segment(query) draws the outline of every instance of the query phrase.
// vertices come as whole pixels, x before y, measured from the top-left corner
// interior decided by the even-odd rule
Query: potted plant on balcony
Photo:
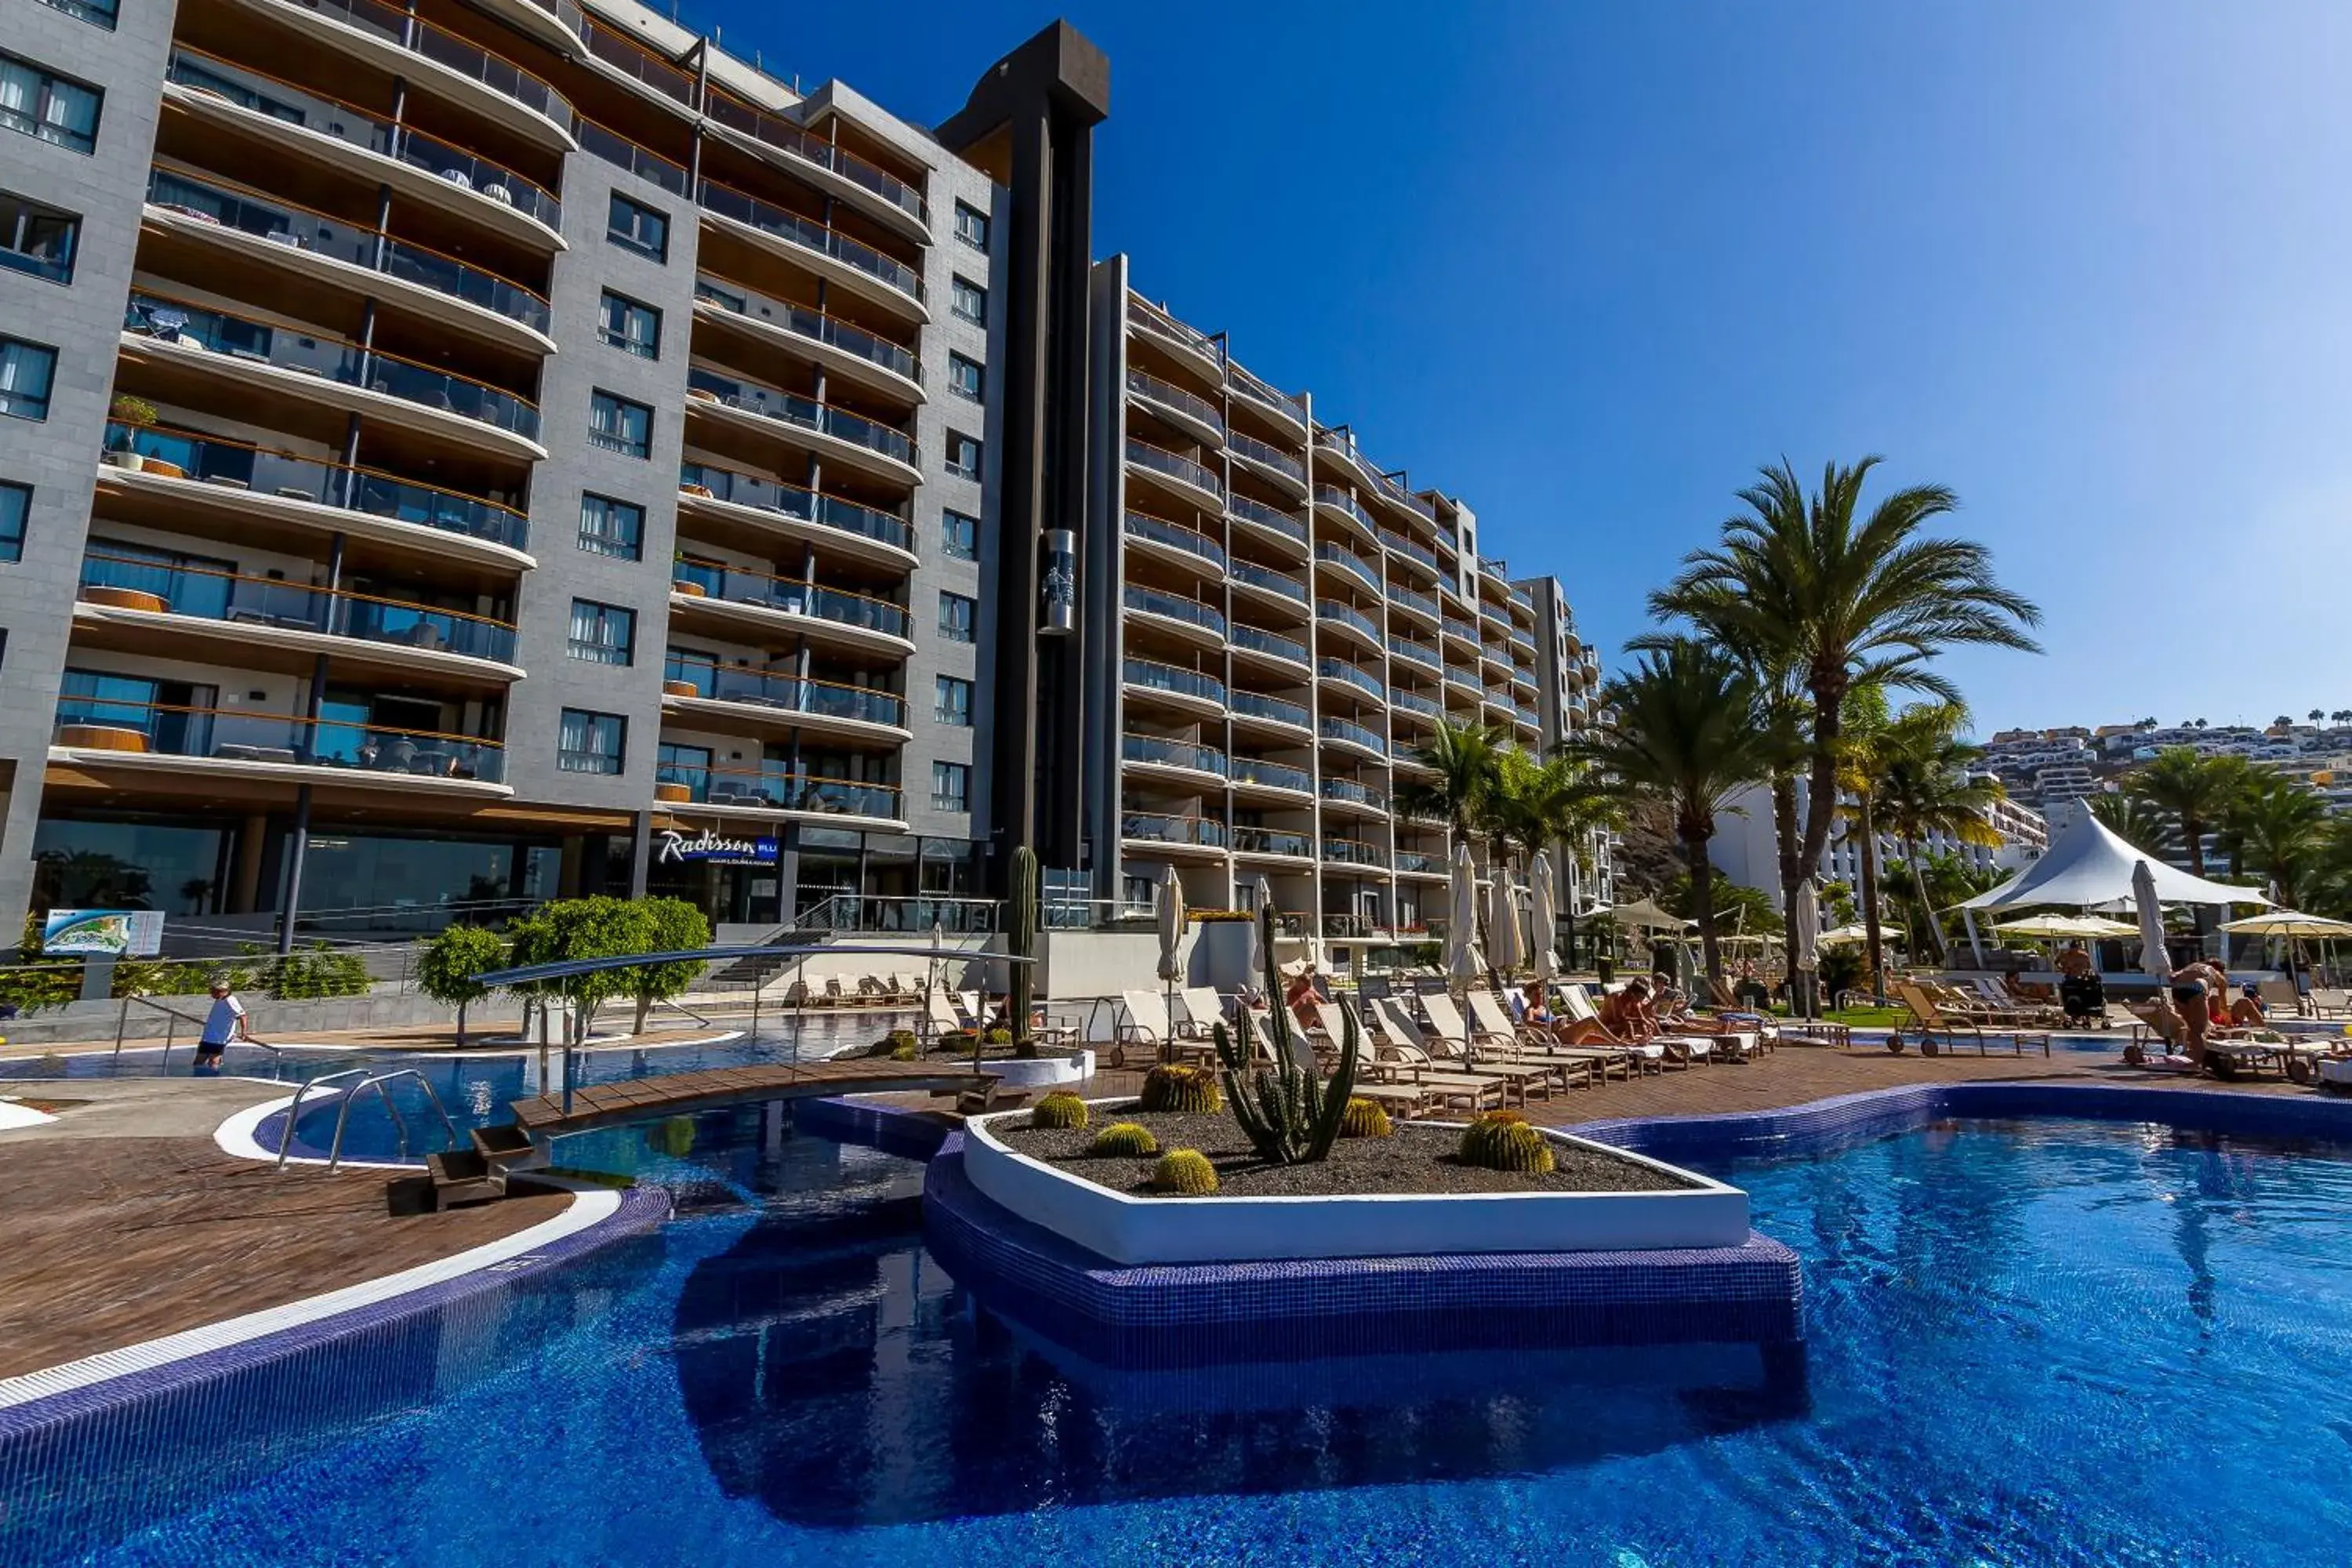
[[[674,552],[673,592],[689,597],[706,597],[706,592],[702,584],[687,578],[684,574],[688,562],[682,551]]]
[[[126,395],[114,397],[110,409],[111,424],[100,460],[107,465],[136,472],[149,466],[146,459],[135,449],[136,431],[154,426],[160,416],[155,406],[145,400]]]

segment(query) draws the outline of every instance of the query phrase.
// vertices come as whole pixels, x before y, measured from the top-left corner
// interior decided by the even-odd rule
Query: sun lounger
[[[1223,1000],[1211,986],[1182,987],[1176,992],[1177,1000],[1184,1009],[1185,1018],[1175,1022],[1173,1032],[1178,1038],[1210,1039],[1214,1026],[1225,1019]]]
[[[1541,1026],[1514,1026],[1502,1004],[1486,990],[1473,990],[1465,994],[1472,1022],[1482,1030],[1499,1034],[1507,1027],[1523,1050],[1535,1050],[1564,1059],[1581,1059],[1591,1063],[1599,1080],[1604,1083],[1611,1070],[1627,1078],[1634,1068],[1633,1051],[1622,1047],[1563,1044],[1551,1030]]]
[[[1437,1073],[1451,1071],[1473,1078],[1499,1078],[1507,1084],[1512,1095],[1523,1105],[1532,1093],[1548,1099],[1555,1087],[1568,1087],[1571,1077],[1580,1081],[1590,1081],[1589,1064],[1521,1059],[1492,1047],[1475,1057],[1465,1057],[1461,1041],[1423,1031],[1394,998],[1381,998],[1371,1004],[1393,1052],[1403,1061],[1416,1062]],[[1439,998],[1423,996],[1424,1008]],[[1429,1073],[1416,1073],[1416,1082],[1425,1079]],[[1444,1011],[1452,1012],[1449,997]]]
[[[2305,1011],[2304,999],[2292,980],[2282,978],[2274,980],[2264,980],[2257,983],[2257,996],[2266,1010],[2284,1008],[2289,1016],[2303,1016]]]
[[[2315,986],[2308,995],[2315,1017],[2339,1017],[2352,1015],[2352,994],[2339,988],[2324,988]]]
[[[1591,1032],[1597,1033],[1601,1045],[1628,1052],[1630,1059],[1647,1072],[1658,1072],[1670,1066],[1689,1067],[1689,1058],[1670,1053],[1663,1040],[1632,1041],[1616,1036],[1602,1025],[1587,992],[1580,985],[1562,986],[1559,996],[1570,1023],[1589,1026]]]
[[[1162,994],[1154,991],[1128,990],[1121,992],[1121,1008],[1125,1020],[1114,1022],[1113,1066],[1125,1066],[1127,1047],[1141,1047],[1152,1059],[1159,1059],[1165,1047],[1173,1040],[1174,1031]]]
[[[1981,1021],[1948,1013],[1920,984],[1906,982],[1896,984],[1896,994],[1911,1015],[1912,1026],[1928,1040],[1941,1034],[1955,1047],[1962,1039],[1973,1040],[1982,1056],[1988,1053],[1989,1039],[2004,1037],[2010,1038],[2017,1054],[2022,1055],[2028,1043],[2039,1043],[2046,1058],[2051,1052],[2051,1039],[2048,1032],[2035,1032],[2004,1025],[1989,1031]]]

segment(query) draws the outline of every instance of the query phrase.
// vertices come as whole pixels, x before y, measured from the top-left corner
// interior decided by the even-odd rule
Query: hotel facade
[[[1171,863],[1192,905],[1245,905],[1262,875],[1284,908],[1333,938],[1410,931],[1443,903],[1444,831],[1391,805],[1437,718],[1480,719],[1543,751],[1592,721],[1599,671],[1558,584],[1480,556],[1470,507],[1391,467],[1311,394],[1280,390],[1088,251],[1093,127],[1108,110],[1108,62],[1058,25],[987,69],[961,111],[927,131],[833,81],[804,90],[637,5],[547,0],[21,0],[0,19],[0,921],[31,908],[158,908],[190,926],[354,935],[595,890],[688,896],[723,926],[925,930],[984,921],[1013,845],[1034,845],[1063,908],[1131,911]]]

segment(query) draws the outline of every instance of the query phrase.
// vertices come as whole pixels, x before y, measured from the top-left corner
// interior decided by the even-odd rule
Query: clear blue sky
[[[1358,428],[1370,453],[1470,502],[1489,552],[1567,582],[1583,629],[1611,650],[1645,625],[1642,596],[1712,533],[1758,463],[1884,453],[1890,476],[1954,486],[1963,530],[1993,544],[2002,574],[2045,607],[2048,658],[1968,654],[1949,661],[1987,729],[2023,723],[2249,719],[2352,705],[2352,8],[2336,0],[2236,5],[2178,0],[1876,4],[1150,5],[1074,2],[1064,13],[1112,58],[1114,113],[1097,137],[1095,249],[1132,253],[1139,286],[1205,330],[1227,330],[1243,361]],[[836,75],[911,120],[944,120],[982,68],[1055,14],[992,1],[793,8],[690,0],[684,20],[723,23],[729,43],[812,81]]]

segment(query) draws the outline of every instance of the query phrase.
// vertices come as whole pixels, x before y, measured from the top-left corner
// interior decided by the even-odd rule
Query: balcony
[[[1377,494],[1388,500],[1403,507],[1433,523],[1436,519],[1436,506],[1428,497],[1415,493],[1397,476],[1375,471],[1373,475]]]
[[[159,167],[151,174],[148,194],[151,219],[186,237],[240,248],[251,258],[281,265],[358,292],[384,294],[433,319],[534,353],[552,353],[548,300],[525,286],[426,247],[208,175]]]
[[[1483,693],[1483,688],[1475,673],[1458,667],[1448,667],[1444,673],[1444,683],[1450,691],[1466,697],[1473,702],[1477,701]]]
[[[90,699],[68,699],[59,702],[52,740],[53,754],[86,767],[156,767],[182,784],[202,775],[228,775],[407,792],[503,795],[503,748],[494,741],[420,731],[256,712]]]
[[[894,560],[910,569],[919,563],[912,526],[896,515],[838,498],[706,463],[688,462],[680,465],[680,511],[690,514],[727,508],[761,514],[755,519],[741,519],[763,526],[786,524],[778,531],[795,539],[831,545],[847,542],[845,537],[887,547]]]
[[[307,672],[310,659],[333,653],[338,658],[368,656],[339,645],[356,641],[383,649],[379,663],[479,676],[501,683],[523,678],[515,662],[515,628],[506,622],[433,606],[95,550],[85,555],[75,614],[78,624],[104,629],[108,642],[129,637],[138,650],[167,655],[183,650],[189,637],[219,637],[242,648],[301,656],[276,661],[280,668]]]
[[[1125,763],[1144,766],[1171,769],[1224,779],[1229,769],[1225,754],[1211,748],[1169,738],[1130,733],[1122,736],[1121,755]]]
[[[1214,508],[1223,505],[1224,492],[1222,479],[1203,465],[1171,451],[1129,437],[1126,444],[1126,459],[1130,468],[1142,469],[1179,487],[1180,493]]]
[[[1251,787],[1308,795],[1315,792],[1312,774],[1306,769],[1252,757],[1237,757],[1233,761],[1232,778],[1237,788]]]
[[[663,762],[656,766],[655,790],[657,804],[702,805],[719,810],[861,818],[881,825],[904,827],[903,792],[896,785],[877,782],[842,780],[794,773],[785,768],[738,769]]]
[[[1192,849],[1221,850],[1226,843],[1226,830],[1223,824],[1200,816],[1128,811],[1121,814],[1120,836],[1123,840]]]
[[[1307,413],[1304,400],[1281,392],[1262,379],[1236,364],[1228,363],[1226,366],[1226,384],[1231,392],[1244,398],[1297,429],[1302,437],[1307,433]]]
[[[1316,613],[1319,621],[1346,629],[1366,648],[1376,654],[1382,645],[1382,635],[1378,626],[1368,616],[1348,605],[1334,600],[1321,599],[1316,603]]]
[[[1524,586],[1513,584],[1507,589],[1507,596],[1513,606],[1525,612],[1532,619],[1535,613],[1535,603],[1531,592]]]
[[[688,171],[683,166],[656,153],[625,135],[582,116],[574,122],[582,151],[684,199],[691,187]]]
[[[923,280],[913,268],[830,227],[723,184],[705,179],[698,187],[698,204],[707,212],[767,240],[782,242],[788,257],[814,263],[817,271],[862,296],[928,322]]]
[[[1344,474],[1359,479],[1368,486],[1376,483],[1380,476],[1379,468],[1360,453],[1348,435],[1338,429],[1321,429],[1315,433],[1314,452],[1318,467],[1328,464],[1338,464]]]
[[[575,117],[568,101],[541,79],[507,59],[417,17],[405,8],[374,0],[300,0],[299,4],[271,5],[266,8],[298,17],[307,38],[367,60],[394,76],[407,79],[466,105],[541,144],[562,152],[575,145],[570,133]]]
[[[1433,577],[1439,570],[1434,552],[1391,530],[1384,528],[1379,531],[1379,537],[1383,546],[1390,553],[1401,556],[1418,564]]]
[[[1222,577],[1227,569],[1227,556],[1223,547],[1208,535],[1181,524],[1131,510],[1124,514],[1124,531],[1127,537],[1159,548],[1156,553],[1195,570],[1204,570],[1208,575]]]
[[[775,728],[804,729],[879,740],[908,740],[905,699],[891,692],[796,677],[791,674],[673,655],[664,661],[664,706],[688,710],[731,710],[733,717],[752,719]]]
[[[548,456],[538,441],[541,416],[535,405],[514,393],[405,358],[368,349],[301,325],[278,326],[147,291],[134,289],[128,301],[121,341],[125,357],[215,383],[230,382],[309,402],[321,399],[395,425],[457,440],[501,456],[534,462]],[[331,386],[350,389],[341,395],[324,393]]]
[[[1252,691],[1234,689],[1227,694],[1227,705],[1236,724],[1254,721],[1307,731],[1313,729],[1312,714],[1305,705]]]
[[[922,193],[894,174],[791,121],[746,104],[727,92],[714,89],[706,93],[703,110],[711,121],[768,148],[781,152],[799,164],[824,176],[813,181],[832,194],[849,199],[870,216],[889,224],[908,238],[928,244],[930,236],[929,210]]]
[[[1399,874],[1442,878],[1449,874],[1444,856],[1417,851],[1398,850],[1392,858],[1393,868]]]
[[[1177,700],[1177,706],[1198,707],[1220,715],[1224,711],[1227,697],[1225,684],[1213,674],[1146,659],[1129,658],[1122,661],[1122,683],[1129,687],[1147,690]]]
[[[1435,700],[1404,689],[1392,689],[1389,698],[1392,710],[1419,716],[1433,722],[1444,717],[1444,708]]]
[[[1158,590],[1129,584],[1123,590],[1123,603],[1129,611],[1152,616],[1163,623],[1171,623],[1197,639],[1221,644],[1225,638],[1226,622],[1223,614],[1210,605]]]
[[[1385,703],[1388,696],[1388,687],[1380,678],[1346,660],[1327,657],[1318,660],[1318,674],[1323,680],[1342,683],[1373,700]]]
[[[1126,384],[1129,396],[1174,424],[1199,441],[1213,446],[1223,441],[1226,433],[1223,411],[1206,399],[1131,366],[1126,371]]]
[[[1387,792],[1351,779],[1326,777],[1322,782],[1319,794],[1325,800],[1362,808],[1370,812],[1383,813],[1387,811],[1390,798]]]
[[[783,426],[818,439],[803,443],[813,452],[912,486],[922,481],[913,438],[891,426],[793,393],[726,376],[698,365],[688,368],[687,406],[689,411],[719,407],[733,415]]]
[[[1370,515],[1350,494],[1328,485],[1318,485],[1314,490],[1313,502],[1318,510],[1342,521],[1359,531],[1365,542],[1377,543],[1378,531]],[[1374,578],[1376,586],[1379,579],[1376,573]]]
[[[1296,516],[1243,496],[1234,495],[1227,499],[1225,510],[1233,521],[1262,531],[1263,535],[1295,545],[1303,555],[1308,542],[1308,530],[1304,521]]]
[[[634,39],[559,0],[557,14],[585,50],[587,59],[605,68],[608,74],[646,89],[652,99],[667,108],[690,114],[697,95],[695,75],[653,53]]]
[[[1309,860],[1313,856],[1312,839],[1305,833],[1256,826],[1235,826],[1229,832],[1234,854]]]
[[[1372,843],[1357,839],[1326,835],[1321,840],[1321,858],[1324,862],[1384,869],[1389,864],[1388,852]]]
[[[1227,357],[1222,342],[1181,322],[1163,310],[1130,292],[1126,313],[1129,326],[1152,337],[1165,348],[1180,355],[1207,379],[1221,380]]]
[[[1442,613],[1436,600],[1430,595],[1393,584],[1385,592],[1391,610],[1401,610],[1421,618],[1433,629],[1442,626]]]
[[[1226,437],[1227,449],[1236,460],[1243,462],[1255,471],[1302,500],[1308,494],[1305,464],[1265,441],[1234,431]]]
[[[822,310],[770,297],[727,280],[705,275],[696,279],[697,313],[782,340],[845,378],[919,403],[924,397],[922,371],[916,353],[898,343]]]
[[[1314,559],[1318,564],[1330,566],[1348,574],[1365,588],[1377,595],[1383,592],[1380,573],[1374,567],[1344,547],[1328,541],[1314,545]]]
[[[1389,745],[1386,740],[1363,726],[1340,719],[1324,718],[1318,725],[1318,733],[1327,742],[1369,752],[1377,760],[1386,761],[1390,754]]]
[[[487,563],[520,569],[535,564],[525,551],[528,529],[523,514],[502,504],[366,468],[338,464],[217,437],[155,426],[135,428],[119,424],[108,426],[100,489],[210,511],[225,525],[263,517],[327,533],[349,531],[427,552],[452,552]]]
[[[1475,652],[1481,645],[1481,637],[1477,626],[1470,620],[1448,615],[1442,621],[1443,636],[1465,645]]]
[[[1306,584],[1295,576],[1249,562],[1235,561],[1231,563],[1229,571],[1232,584],[1237,587],[1259,590],[1302,606],[1309,602],[1309,594]]]
[[[1302,671],[1310,665],[1307,645],[1297,639],[1249,625],[1237,623],[1231,627],[1230,645],[1236,655],[1255,655],[1299,667]]]
[[[1391,635],[1386,640],[1388,649],[1392,658],[1403,659],[1427,669],[1433,675],[1442,674],[1443,661],[1437,650],[1399,637]]]
[[[1540,726],[1539,714],[1534,707],[1522,703],[1515,703],[1513,709],[1515,721],[1519,726],[1531,731],[1539,730]]]
[[[707,562],[681,560],[673,566],[672,613],[710,614],[766,626],[782,625],[821,638],[845,630],[852,647],[875,647],[877,644],[894,653],[912,652],[909,613],[900,605],[851,592]]]

